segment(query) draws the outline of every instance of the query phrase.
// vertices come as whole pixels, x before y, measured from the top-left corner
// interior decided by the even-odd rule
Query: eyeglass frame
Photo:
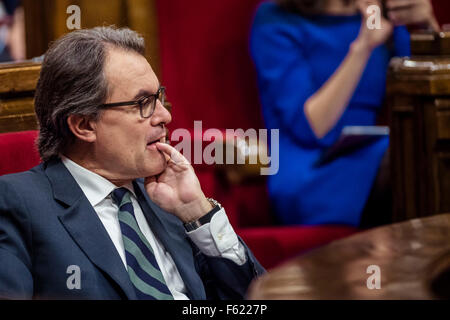
[[[165,100],[165,93],[166,87],[162,86],[160,86],[155,94],[152,94],[143,96],[136,100],[103,104],[99,107],[104,108],[109,108],[123,106],[139,105],[140,113],[141,117],[145,119],[146,119],[150,118],[153,114],[156,108],[157,99],[158,101],[159,99],[160,94],[162,99],[163,100],[160,100],[163,106],[164,106]],[[153,105],[150,113],[149,116],[144,117],[143,112],[143,107],[142,102],[143,104],[144,99],[150,99],[152,96],[154,99]]]

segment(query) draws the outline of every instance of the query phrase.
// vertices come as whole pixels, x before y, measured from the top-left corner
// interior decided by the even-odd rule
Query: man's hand
[[[212,209],[211,205],[203,193],[198,179],[191,165],[183,155],[170,145],[163,143],[156,143],[158,150],[164,154],[168,162],[166,169],[157,176],[147,177],[145,180],[145,188],[150,198],[163,209],[173,214],[185,223],[196,220]]]
[[[391,21],[396,25],[426,24],[428,24],[434,31],[438,32],[440,31],[440,27],[434,15],[432,4],[430,0],[386,0],[386,7],[388,11],[388,16]]]

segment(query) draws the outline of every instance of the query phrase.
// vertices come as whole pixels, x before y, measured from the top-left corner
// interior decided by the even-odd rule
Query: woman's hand
[[[358,0],[357,4],[363,18],[360,31],[358,37],[353,45],[368,49],[370,51],[382,44],[389,38],[392,33],[393,27],[391,22],[381,15],[382,9],[381,2],[377,0]],[[380,24],[379,28],[370,29],[367,22],[372,16],[367,12],[370,5],[376,5],[380,10]]]
[[[386,7],[388,11],[388,16],[391,21],[396,25],[424,24],[428,24],[434,31],[439,32],[440,28],[434,14],[432,4],[430,0],[386,0]]]
[[[156,145],[159,151],[164,154],[168,162],[166,169],[157,176],[147,177],[144,182],[146,190],[149,196],[155,203],[168,212],[172,213],[184,222],[190,222],[198,219],[213,208],[203,193],[198,179],[191,165],[183,155],[170,145],[158,142]]]
[[[341,118],[353,96],[372,53],[372,50],[385,42],[392,33],[393,25],[381,15],[381,10],[380,1],[370,0],[357,0],[358,7],[363,17],[358,37],[353,41],[345,58],[330,78],[305,102],[304,107],[305,115],[313,131],[317,138],[322,138],[332,130]],[[366,11],[370,5],[377,5],[380,10],[380,23],[379,28],[370,29],[367,21],[372,15]]]

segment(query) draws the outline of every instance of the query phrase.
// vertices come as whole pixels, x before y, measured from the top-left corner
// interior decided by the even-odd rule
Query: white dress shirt
[[[79,165],[66,157],[62,156],[62,161],[80,187],[102,222],[121,258],[126,269],[127,267],[125,253],[118,216],[118,207],[112,199],[111,192],[118,187],[99,175]],[[239,265],[246,263],[245,249],[238,239],[227,217],[223,208],[212,217],[210,222],[193,231],[187,233],[191,239],[205,255],[228,258]],[[188,299],[184,283],[170,254],[155,236],[148,224],[136,197],[132,183],[123,186],[131,192],[131,199],[135,215],[139,228],[152,247],[156,260],[169,289],[175,299]]]

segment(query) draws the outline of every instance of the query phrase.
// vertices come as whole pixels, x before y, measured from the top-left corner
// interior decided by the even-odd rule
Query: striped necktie
[[[151,246],[139,228],[135,216],[133,207],[130,196],[130,192],[124,188],[119,188],[114,190],[112,194],[114,201],[119,205],[119,211],[118,215],[125,252],[128,273],[131,281],[135,289],[138,299],[147,300],[174,300],[165,282],[156,260]]]

